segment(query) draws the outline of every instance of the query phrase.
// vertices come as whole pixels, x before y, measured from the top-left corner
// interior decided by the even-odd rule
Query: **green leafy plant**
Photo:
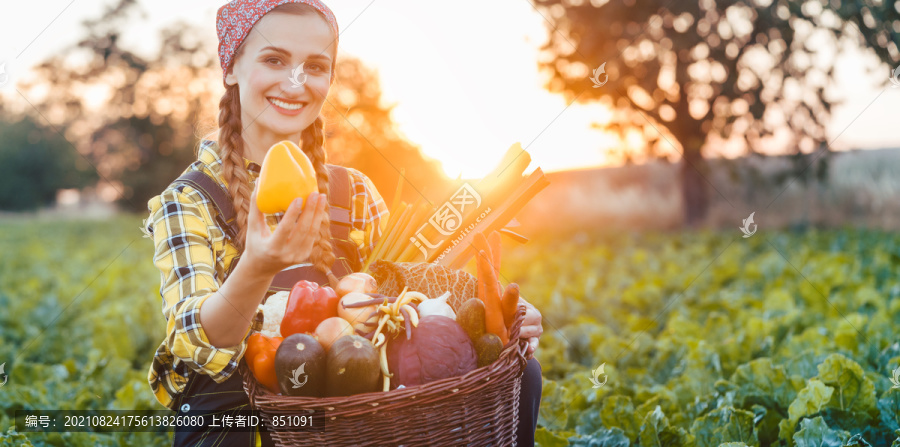
[[[536,354],[545,376],[536,441],[540,446],[803,446],[823,438],[842,446],[900,447],[900,389],[892,389],[891,371],[900,365],[900,261],[900,235],[858,230],[763,233],[746,240],[732,233],[697,233],[624,235],[611,239],[588,235],[543,240],[538,238],[523,246],[509,246],[501,281],[519,283],[524,297],[541,311],[546,327]],[[0,257],[0,361],[6,363],[9,382],[0,389],[0,446],[39,445],[68,446],[171,446],[171,433],[21,433],[12,428],[16,409],[163,409],[151,394],[146,379],[150,361],[166,330],[160,307],[158,271],[152,265],[152,244],[139,236],[140,216],[104,221],[48,222],[16,219],[0,221],[0,245],[9,256]],[[593,389],[591,371],[605,363],[606,384]]]
[[[624,234],[614,238],[587,234],[575,235],[569,243],[543,238],[511,249],[502,273],[505,281],[520,283],[523,295],[540,309],[545,319],[545,331],[537,355],[545,375],[538,445],[605,445],[617,432],[634,446],[725,445],[790,446],[831,434],[843,445],[891,446],[900,425],[900,390],[891,390],[891,372],[900,362],[900,281],[900,235],[863,230],[772,232],[745,240],[732,233]],[[591,371],[604,362],[608,381],[600,390],[591,388]]]

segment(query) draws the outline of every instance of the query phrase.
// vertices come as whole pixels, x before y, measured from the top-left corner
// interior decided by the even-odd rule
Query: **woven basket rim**
[[[510,340],[504,347],[498,359],[492,363],[475,369],[463,375],[438,380],[418,385],[385,391],[376,391],[348,396],[324,397],[288,396],[271,392],[257,381],[243,360],[239,363],[239,372],[242,376],[244,391],[248,395],[252,409],[261,409],[256,400],[261,400],[264,407],[272,405],[282,406],[329,407],[335,409],[342,407],[377,404],[395,400],[410,401],[410,396],[431,396],[444,394],[455,384],[469,384],[482,381],[488,382],[490,377],[517,365],[515,376],[520,377],[524,372],[527,362],[531,356],[526,355],[528,345],[527,340],[519,339],[519,331],[523,323],[526,310],[525,306],[519,305],[512,325],[509,329],[510,333]],[[461,386],[456,388],[463,392],[474,392],[478,389],[470,390]],[[402,403],[398,405],[411,405]]]

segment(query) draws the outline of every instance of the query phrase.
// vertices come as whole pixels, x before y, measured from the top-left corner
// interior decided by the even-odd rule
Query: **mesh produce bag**
[[[438,264],[421,262],[402,262],[396,263],[380,259],[370,266],[369,271],[376,280],[379,286],[378,292],[388,296],[397,296],[406,286],[411,291],[418,291],[431,298],[435,298],[449,291],[451,295],[448,300],[448,304],[457,312],[462,303],[471,298],[476,297],[477,291],[477,279],[472,275],[464,271],[452,269]]]

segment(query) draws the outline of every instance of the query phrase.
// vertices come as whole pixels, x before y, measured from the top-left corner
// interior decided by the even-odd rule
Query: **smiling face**
[[[299,143],[302,131],[313,123],[320,113],[333,78],[332,65],[335,56],[333,32],[328,23],[316,14],[295,15],[272,11],[257,22],[238,50],[232,69],[226,76],[225,81],[228,85],[238,85],[240,93],[241,115],[246,152],[244,156],[260,164],[268,148],[281,140],[290,140]],[[293,77],[291,72],[303,63],[303,73]]]

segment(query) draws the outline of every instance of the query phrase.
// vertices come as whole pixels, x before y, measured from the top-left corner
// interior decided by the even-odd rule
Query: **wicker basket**
[[[258,383],[243,361],[240,369],[245,389],[253,409],[258,411],[277,446],[418,446],[505,446],[516,445],[521,378],[528,360],[525,355],[527,342],[518,337],[525,313],[525,306],[519,306],[510,333],[510,341],[504,348],[498,360],[491,364],[474,370],[462,376],[440,380],[421,385],[384,392],[374,392],[342,397],[318,398],[286,396],[274,394]],[[306,415],[312,419],[311,428],[286,428],[273,426],[273,417],[277,415]]]

